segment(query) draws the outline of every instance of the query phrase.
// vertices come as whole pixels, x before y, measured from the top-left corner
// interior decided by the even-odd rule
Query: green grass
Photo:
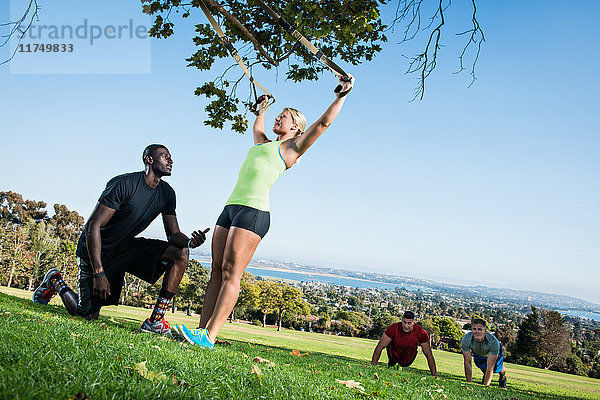
[[[238,324],[226,324],[218,338],[230,341],[232,345],[218,345],[211,351],[156,336],[138,333],[139,324],[149,315],[149,310],[122,306],[103,308],[100,321],[89,322],[68,315],[56,298],[47,307],[34,304],[27,299],[32,292],[1,288],[3,292],[13,295],[0,294],[0,331],[3,335],[0,350],[0,399],[67,399],[82,391],[92,399],[157,398],[301,399],[394,398],[439,399],[589,399],[600,398],[600,381],[582,377],[508,364],[509,390],[497,388],[497,374],[490,388],[464,381],[461,355],[438,351],[434,352],[441,378],[435,379],[428,374],[424,357],[420,354],[411,368],[399,371],[380,366],[375,368],[368,366],[376,341],[286,330],[278,333],[275,329]],[[142,377],[131,368],[144,360],[149,371],[163,372],[168,381],[153,381]],[[191,327],[196,327],[197,318],[177,313],[168,315],[171,323],[184,323]],[[269,360],[272,364],[260,364],[261,378],[250,372],[256,356]],[[335,379],[359,381],[365,392],[343,386]],[[309,354],[300,358],[289,353],[296,349]],[[481,380],[481,373],[474,371],[474,380]],[[173,376],[187,384],[173,383]]]

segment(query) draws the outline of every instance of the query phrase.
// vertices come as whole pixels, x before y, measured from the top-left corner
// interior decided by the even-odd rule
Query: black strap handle
[[[269,107],[276,102],[276,100],[274,96],[270,94],[264,94],[257,98],[255,103],[253,103],[250,107],[250,111],[257,116],[259,115],[259,105],[263,102],[265,97],[268,99],[269,103],[267,103],[267,108]]]
[[[349,87],[351,88],[342,92],[343,86],[341,85],[337,85],[333,92],[340,98],[341,98],[348,94],[352,90],[352,86]],[[350,76],[341,76],[340,79],[344,82],[352,82],[352,77]]]
[[[342,86],[341,84],[334,89],[334,93],[339,94],[339,96],[340,98],[345,96],[346,95],[350,92],[351,88],[348,90],[344,92],[341,92],[343,87]],[[350,82],[353,80],[349,77],[347,76],[344,76],[340,77],[340,79],[345,82]]]

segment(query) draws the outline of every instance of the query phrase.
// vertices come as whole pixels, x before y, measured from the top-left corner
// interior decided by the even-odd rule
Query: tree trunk
[[[278,314],[278,324],[277,331],[280,332],[282,327],[282,313],[284,312],[280,311]]]
[[[124,278],[124,283],[125,289],[122,295],[121,300],[121,305],[125,304],[124,303],[125,298],[129,295],[130,286],[127,282],[126,278]]]
[[[28,291],[31,291],[32,289],[33,283],[33,279],[31,276],[29,280]]]
[[[263,312],[263,325],[261,326],[266,327],[266,314],[267,316],[266,312]]]
[[[192,303],[190,299],[188,302],[188,305],[186,314],[189,316],[191,315],[191,305]]]
[[[8,287],[10,288],[12,283],[14,273],[15,269],[14,264],[11,269],[11,274],[10,272],[9,280],[7,286]]]

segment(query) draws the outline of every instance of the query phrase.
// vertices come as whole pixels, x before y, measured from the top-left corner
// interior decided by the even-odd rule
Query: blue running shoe
[[[190,343],[198,345],[205,348],[211,349],[215,346],[213,341],[212,343],[208,337],[208,331],[205,329],[196,329],[190,330],[183,325],[177,325],[176,330]]]
[[[182,325],[177,325],[173,326],[173,328],[175,335],[177,335],[179,339],[182,339],[183,341],[187,341],[187,340],[184,335],[182,329],[181,330]]]
[[[45,275],[41,283],[35,290],[32,297],[32,301],[40,304],[47,305],[50,299],[56,294],[56,290],[52,286],[50,282],[51,278],[58,274],[60,275],[59,271],[55,268],[51,268]]]
[[[174,338],[184,339],[185,340],[181,334],[179,329],[179,325],[173,325],[172,328],[172,333]]]

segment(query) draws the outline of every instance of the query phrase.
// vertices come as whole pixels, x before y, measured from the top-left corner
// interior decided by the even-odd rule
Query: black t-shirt
[[[144,179],[144,171],[118,175],[109,181],[98,202],[116,211],[107,224],[101,228],[102,258],[116,254],[126,249],[129,242],[137,235],[149,226],[152,221],[160,214],[167,215],[175,215],[176,201],[175,192],[169,184],[161,180],[156,188],[151,188]],[[76,253],[78,257],[90,260],[86,244],[85,232],[82,232],[79,239]]]

